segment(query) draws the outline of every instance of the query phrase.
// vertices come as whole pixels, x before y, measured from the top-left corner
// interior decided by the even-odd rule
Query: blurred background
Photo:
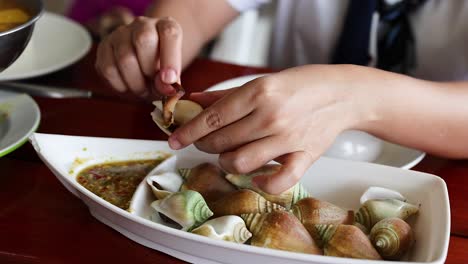
[[[262,6],[261,8],[248,11],[244,13],[229,25],[207,49],[203,51],[203,55],[215,60],[236,64],[252,66],[267,66],[268,62],[268,54],[272,29],[276,8],[276,0]],[[74,0],[43,0],[47,11],[66,15],[70,14],[74,4]]]

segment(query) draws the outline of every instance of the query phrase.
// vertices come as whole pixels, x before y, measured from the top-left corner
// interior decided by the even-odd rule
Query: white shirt
[[[284,68],[307,64],[324,64],[329,63],[329,59],[341,32],[349,1],[345,0],[278,0],[276,19],[274,27],[270,52],[270,66]],[[417,64],[411,75],[424,79],[441,81],[454,80],[468,80],[468,1],[429,0],[410,17],[410,22],[413,29],[415,39]],[[269,0],[227,0],[235,9],[242,12],[251,8],[255,8]]]

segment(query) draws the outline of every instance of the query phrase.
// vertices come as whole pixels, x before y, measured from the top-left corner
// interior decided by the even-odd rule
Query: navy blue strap
[[[351,0],[349,5],[342,32],[335,49],[332,59],[332,64],[347,64],[368,65],[370,58],[368,53],[369,47],[369,41],[372,19],[373,14],[377,9],[377,0]]]

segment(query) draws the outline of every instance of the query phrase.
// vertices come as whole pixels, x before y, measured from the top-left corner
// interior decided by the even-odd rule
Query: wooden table
[[[62,186],[52,173],[39,159],[29,143],[14,152],[0,159],[0,200],[3,204],[0,208],[0,263],[89,263],[93,262],[110,263],[181,263],[183,262],[165,254],[142,246],[132,241],[93,218],[85,205]],[[75,65],[56,73],[33,80],[30,82],[94,90],[96,97],[91,99],[59,99],[35,98],[43,115],[38,132],[74,135],[164,140],[168,138],[160,132],[148,117],[152,107],[149,103],[115,93],[101,81],[94,71],[94,58],[95,48],[86,57]],[[427,156],[415,169],[439,175],[447,182],[450,198],[452,217],[452,233],[447,263],[468,263],[468,161],[456,161]],[[265,72],[269,70],[231,65],[202,59],[198,59],[183,73],[182,80],[185,88],[189,91],[201,91],[218,82],[231,78],[244,75]]]

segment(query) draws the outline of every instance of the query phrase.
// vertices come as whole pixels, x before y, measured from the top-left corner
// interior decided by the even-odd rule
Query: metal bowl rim
[[[43,1],[39,1],[39,12],[37,12],[37,14],[28,21],[25,23],[6,31],[2,32],[0,32],[0,37],[6,35],[10,34],[23,29],[35,23],[42,15],[44,11]]]

